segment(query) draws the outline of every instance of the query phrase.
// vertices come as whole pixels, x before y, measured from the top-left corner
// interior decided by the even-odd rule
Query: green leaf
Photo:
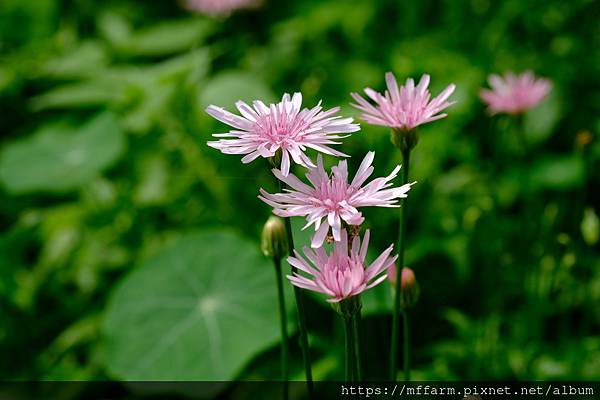
[[[32,136],[7,145],[0,154],[0,180],[10,193],[20,194],[38,191],[62,192],[74,189],[85,183],[115,162],[123,152],[125,147],[124,136],[113,113],[105,112],[97,116],[84,125],[78,128],[60,124],[43,127]]]
[[[134,33],[130,32],[131,27],[123,20],[116,16],[108,16],[100,23],[105,35],[117,52],[131,56],[162,56],[187,51],[200,44],[204,38],[213,31],[213,24],[210,20],[196,18],[177,21],[172,21],[156,24],[149,28]]]
[[[31,99],[30,103],[32,108],[37,111],[48,109],[92,108],[105,105],[122,103],[126,101],[125,90],[126,86],[116,81],[101,77],[94,80],[90,80],[71,84],[62,85],[45,93]]]
[[[257,243],[250,242],[229,231],[219,230],[209,230],[189,233],[175,241],[126,277],[110,299],[104,327],[106,341],[108,369],[118,377],[127,380],[205,380],[218,381],[233,379],[256,354],[276,342],[279,336],[276,292],[273,276],[273,269],[269,261],[260,254]]]
[[[216,76],[203,87],[200,94],[200,103],[204,108],[211,104],[231,109],[238,100],[249,102],[256,100],[260,100],[266,103],[274,101],[275,96],[266,84],[255,76],[247,73],[236,71],[231,71],[222,73]]]
[[[529,143],[541,143],[550,137],[560,117],[560,104],[556,95],[550,95],[550,97],[544,101],[542,103],[525,114],[524,119],[524,133],[526,138]]]
[[[44,64],[41,69],[41,75],[56,79],[70,79],[95,76],[100,71],[108,65],[108,55],[105,47],[98,41],[86,41],[62,56],[51,59]]]
[[[530,176],[530,183],[535,188],[545,189],[566,190],[577,187],[583,183],[585,172],[585,167],[583,159],[576,155],[571,156],[558,156],[545,159],[534,164]]]

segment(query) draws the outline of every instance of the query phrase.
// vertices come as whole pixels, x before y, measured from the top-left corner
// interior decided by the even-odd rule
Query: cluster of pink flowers
[[[339,140],[360,129],[353,119],[338,116],[339,107],[324,111],[320,103],[311,108],[302,108],[301,93],[285,94],[280,102],[267,105],[258,100],[249,105],[243,102],[235,104],[239,115],[230,112],[219,106],[211,105],[206,110],[209,115],[233,128],[230,132],[213,134],[220,139],[207,144],[226,154],[240,154],[244,163],[248,163],[260,157],[278,161],[279,168],[272,169],[274,176],[285,184],[284,192],[271,194],[261,188],[259,198],[272,207],[274,214],[284,217],[300,216],[307,220],[303,230],[313,225],[315,232],[311,240],[311,249],[305,248],[304,253],[312,265],[296,252],[287,261],[308,276],[296,273],[288,277],[294,285],[327,294],[330,302],[337,302],[356,295],[386,279],[386,271],[397,258],[391,256],[392,244],[368,267],[365,261],[370,233],[366,232],[361,245],[357,228],[365,221],[360,209],[364,207],[398,207],[398,199],[405,198],[414,182],[394,187],[393,181],[402,167],[396,166],[390,174],[367,182],[373,173],[374,152],[367,153],[353,178],[349,180],[348,164],[343,159],[327,173],[320,153],[315,164],[306,153],[307,149],[337,157],[348,157],[330,146],[341,144]],[[366,121],[396,129],[410,130],[419,125],[445,117],[440,112],[454,103],[446,101],[455,88],[450,84],[441,94],[430,101],[431,96],[428,90],[429,76],[424,75],[416,88],[412,79],[407,80],[406,85],[399,87],[392,73],[386,75],[389,91],[383,96],[368,88],[366,92],[377,104],[373,106],[356,94],[352,94]],[[305,182],[291,172],[292,162],[308,169]],[[326,239],[335,241],[333,249],[329,255],[322,246]]]
[[[357,295],[385,279],[385,272],[394,262],[391,244],[369,267],[364,264],[370,233],[366,232],[361,246],[357,228],[365,221],[360,209],[364,207],[398,207],[398,200],[407,196],[414,182],[394,188],[393,181],[402,167],[396,166],[390,174],[367,182],[373,173],[374,152],[367,152],[351,182],[346,161],[341,159],[329,174],[325,169],[322,157],[319,153],[315,164],[306,153],[308,149],[335,157],[347,157],[347,155],[331,147],[361,128],[352,119],[339,116],[340,107],[324,110],[320,102],[312,108],[302,108],[302,97],[299,92],[292,95],[285,94],[280,102],[267,105],[258,100],[249,105],[240,101],[235,105],[240,115],[234,114],[219,106],[211,105],[206,110],[209,115],[233,128],[230,132],[213,134],[220,139],[207,144],[226,154],[243,155],[242,162],[248,163],[260,157],[278,161],[279,168],[272,169],[273,175],[285,185],[281,193],[269,193],[261,188],[259,198],[273,208],[273,213],[282,217],[305,217],[306,223],[303,229],[313,226],[315,232],[311,240],[311,249],[305,248],[304,253],[310,263],[297,253],[288,258],[289,263],[305,274],[296,273],[288,277],[293,284],[299,287],[327,294],[331,303]],[[386,73],[387,90],[382,94],[366,87],[365,92],[373,104],[356,93],[350,93],[362,118],[369,123],[388,127],[396,131],[411,131],[421,125],[446,117],[443,111],[455,103],[448,100],[456,88],[452,83],[433,98],[428,88],[430,80],[429,75],[423,75],[416,86],[412,78],[400,87],[392,73]],[[545,97],[550,89],[550,83],[528,72],[520,76],[509,74],[504,80],[494,75],[489,78],[493,91],[484,90],[481,95],[493,112],[518,113],[531,108]],[[305,182],[291,172],[293,162],[308,169]],[[329,255],[322,246],[327,239],[335,241],[333,249]]]

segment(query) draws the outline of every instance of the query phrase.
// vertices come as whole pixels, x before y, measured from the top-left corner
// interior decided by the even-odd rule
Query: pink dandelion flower
[[[389,246],[379,257],[367,267],[365,263],[370,233],[368,229],[365,233],[362,245],[358,236],[354,237],[350,253],[348,253],[348,239],[346,230],[341,230],[341,241],[335,243],[334,247],[329,256],[322,247],[314,250],[304,247],[303,252],[310,263],[296,251],[294,251],[295,257],[288,257],[288,262],[299,270],[309,275],[309,278],[297,272],[287,276],[293,285],[302,288],[325,294],[329,296],[328,302],[337,302],[359,294],[385,280],[387,276],[385,273],[390,265],[394,263],[398,256],[390,257],[394,245]]]
[[[326,172],[323,166],[322,157],[318,156],[316,168],[311,168],[306,175],[312,186],[305,184],[294,175],[284,176],[282,172],[276,169],[272,170],[276,177],[286,183],[292,189],[285,189],[284,193],[269,194],[261,188],[259,198],[274,208],[273,213],[281,217],[299,216],[306,217],[307,223],[303,230],[314,224],[316,232],[312,239],[311,247],[315,248],[320,247],[328,234],[330,226],[335,241],[342,241],[342,220],[349,225],[359,225],[365,220],[360,211],[356,208],[369,206],[388,207],[398,207],[397,199],[407,197],[407,193],[413,183],[406,184],[398,188],[390,188],[392,180],[397,176],[400,166],[396,167],[387,177],[380,177],[363,186],[364,182],[372,175],[374,169],[371,164],[374,158],[374,152],[369,152],[362,162],[353,180],[348,184],[348,178],[347,161],[343,160],[333,167],[331,178]]]
[[[322,112],[321,102],[311,109],[301,109],[302,97],[301,93],[296,93],[290,98],[289,94],[284,95],[281,102],[267,106],[262,101],[253,101],[253,108],[241,101],[235,104],[242,116],[235,115],[220,107],[210,105],[205,111],[218,120],[235,128],[227,133],[213,134],[214,137],[227,138],[207,143],[225,154],[243,154],[242,163],[248,163],[259,157],[271,158],[281,149],[281,174],[287,176],[290,169],[290,158],[296,163],[308,168],[316,167],[310,158],[304,153],[308,148],[330,155],[347,157],[347,155],[328,146],[340,143],[334,140],[348,137],[337,135],[339,133],[350,133],[360,130],[359,124],[353,124],[353,118],[344,118],[334,115],[341,109],[338,107]]]
[[[213,16],[227,16],[232,12],[241,9],[245,9],[254,8],[260,6],[261,2],[260,0],[186,0],[185,5],[187,9],[194,11]]]
[[[363,112],[360,117],[368,123],[403,130],[411,130],[420,125],[446,117],[448,114],[438,114],[443,110],[455,103],[446,101],[456,88],[454,84],[449,85],[436,97],[430,101],[431,95],[428,89],[430,78],[427,74],[423,75],[416,88],[413,79],[409,78],[404,86],[399,87],[393,74],[389,71],[385,76],[388,90],[382,95],[369,87],[364,90],[368,97],[375,102],[375,106],[355,92],[350,94],[357,103],[351,105]]]
[[[511,72],[506,73],[504,77],[494,74],[490,75],[488,79],[491,90],[481,90],[480,95],[481,99],[488,105],[489,111],[493,114],[501,113],[514,114],[522,113],[535,106],[545,98],[550,91],[552,86],[549,80],[541,78],[537,79],[531,71],[527,71],[517,76]]]

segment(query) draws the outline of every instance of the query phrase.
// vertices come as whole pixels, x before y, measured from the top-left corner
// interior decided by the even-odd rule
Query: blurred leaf
[[[108,12],[102,14],[98,19],[98,29],[103,37],[110,43],[121,43],[126,41],[131,36],[132,26],[125,18],[115,13]]]
[[[211,104],[227,108],[231,111],[238,100],[249,102],[256,100],[260,100],[268,104],[274,100],[275,96],[266,84],[255,76],[244,72],[234,71],[220,73],[206,83],[200,92],[200,102],[203,108]]]
[[[109,303],[104,329],[107,347],[107,366],[112,373],[126,380],[229,380],[234,378],[255,354],[275,342],[278,337],[277,303],[271,265],[259,252],[257,243],[250,242],[229,231],[209,230],[189,233],[181,237],[130,274],[115,291]]]
[[[138,32],[131,32],[131,26],[121,17],[113,15],[107,15],[100,22],[101,29],[111,44],[118,52],[131,56],[160,56],[172,54],[189,50],[200,44],[203,39],[213,31],[213,25],[210,20],[197,18],[159,23]]]
[[[98,115],[84,125],[78,128],[58,124],[41,128],[38,132],[29,137],[7,145],[0,154],[0,179],[8,191],[14,194],[20,194],[37,191],[46,191],[57,192],[71,190],[83,184],[115,162],[124,151],[125,145],[123,134],[113,114],[106,112]]]
[[[583,217],[581,224],[581,232],[584,239],[587,244],[591,246],[595,245],[598,241],[600,237],[600,221],[593,208],[589,207],[585,209]]]
[[[63,85],[31,99],[31,106],[34,110],[39,111],[47,109],[66,108],[92,108],[100,106],[124,102],[126,98],[123,90],[127,88],[124,84],[104,77],[95,78],[97,79],[71,84]]]
[[[140,180],[134,191],[133,196],[134,201],[140,206],[160,204],[168,200],[167,186],[170,175],[169,166],[165,158],[160,155],[156,154],[145,157],[142,161],[142,164],[140,168],[141,174]]]
[[[548,98],[539,105],[535,107],[525,114],[524,119],[524,135],[529,143],[541,143],[551,136],[560,117],[560,104],[558,100],[558,96],[551,94]]]
[[[582,184],[584,179],[585,168],[584,161],[578,155],[571,155],[569,156],[556,156],[551,158],[547,158],[537,162],[533,165],[530,174],[530,183],[534,188],[545,189],[568,190],[576,187]]]
[[[96,74],[108,64],[108,55],[106,49],[99,41],[88,41],[82,43],[74,49],[60,57],[53,58],[47,62],[42,67],[41,75],[56,79],[70,79],[86,77],[90,77]]]

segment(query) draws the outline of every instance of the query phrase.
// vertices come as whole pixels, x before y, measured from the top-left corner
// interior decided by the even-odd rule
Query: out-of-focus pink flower
[[[357,295],[381,282],[386,279],[385,270],[396,261],[397,256],[390,257],[394,245],[389,246],[376,260],[367,267],[365,263],[370,233],[367,229],[361,246],[359,236],[354,237],[350,254],[348,250],[348,239],[346,230],[341,230],[341,240],[335,243],[332,253],[328,255],[322,247],[314,250],[304,247],[303,251],[310,264],[298,252],[294,251],[295,257],[288,257],[288,262],[299,270],[311,276],[309,278],[298,273],[287,276],[291,283],[298,287],[323,293],[329,296],[328,302],[338,302],[344,299]]]
[[[280,171],[274,168],[273,172],[277,177],[291,187],[283,193],[270,194],[261,188],[259,198],[274,208],[273,212],[281,217],[304,216],[308,220],[304,229],[314,224],[316,232],[312,239],[311,246],[315,248],[321,246],[327,235],[330,227],[335,241],[341,241],[342,220],[351,225],[360,225],[365,219],[356,208],[368,206],[389,207],[398,207],[396,199],[407,197],[407,193],[415,182],[406,184],[398,188],[390,188],[392,180],[397,176],[400,166],[396,167],[387,177],[380,177],[363,186],[364,182],[372,175],[374,169],[371,164],[374,158],[374,152],[369,152],[363,160],[353,180],[348,184],[348,178],[347,161],[343,160],[333,167],[331,178],[327,173],[323,166],[322,156],[318,156],[316,168],[311,168],[306,175],[312,186],[305,184],[293,174],[286,176]]]
[[[186,0],[185,3],[186,8],[190,10],[213,16],[227,16],[232,12],[241,9],[255,8],[261,5],[262,1],[260,0]]]
[[[248,163],[260,156],[267,158],[275,156],[277,151],[281,149],[281,175],[288,176],[291,160],[307,168],[316,167],[304,151],[308,148],[327,154],[337,156],[348,156],[328,146],[334,144],[341,144],[334,139],[341,139],[348,136],[335,135],[339,133],[350,133],[360,130],[359,124],[353,124],[353,119],[334,115],[339,111],[339,106],[322,112],[321,102],[311,109],[301,109],[302,97],[301,93],[295,93],[291,98],[286,92],[281,102],[267,106],[261,101],[253,101],[253,107],[239,100],[235,105],[242,116],[239,116],[227,111],[223,108],[211,105],[205,111],[218,120],[235,128],[227,133],[213,134],[214,137],[228,138],[207,143],[225,154],[243,154],[242,163]]]
[[[480,97],[489,106],[489,111],[493,114],[501,113],[514,114],[518,114],[524,112],[533,107],[543,100],[550,91],[552,86],[549,80],[541,78],[537,79],[531,71],[527,71],[519,75],[509,72],[502,77],[495,74],[490,75],[488,79],[491,90],[480,90]]]
[[[416,87],[412,78],[408,78],[405,85],[399,87],[393,74],[389,71],[385,76],[388,90],[382,95],[369,87],[364,90],[368,97],[375,102],[375,106],[355,92],[350,94],[357,103],[351,105],[363,112],[360,117],[370,124],[379,125],[401,130],[411,130],[420,125],[446,117],[448,114],[438,114],[443,110],[455,103],[446,101],[456,88],[454,84],[449,85],[436,97],[430,100],[431,94],[428,89],[430,78],[428,74],[424,74]]]

